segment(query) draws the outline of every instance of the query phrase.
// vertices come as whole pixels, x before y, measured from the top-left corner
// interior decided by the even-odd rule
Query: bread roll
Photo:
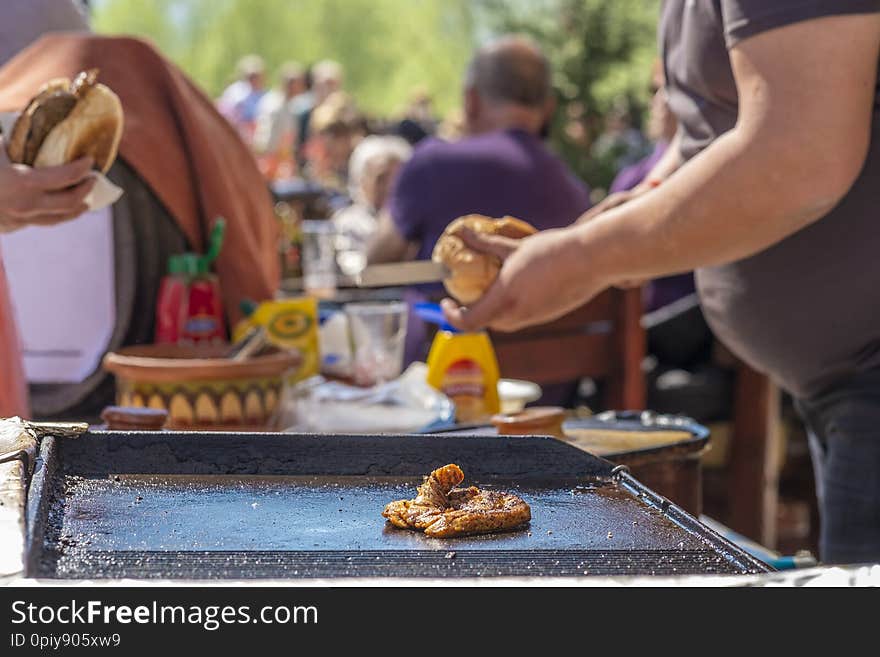
[[[54,124],[66,117],[76,103],[76,98],[69,90],[71,81],[65,77],[52,80],[41,87],[37,95],[29,101],[28,105],[15,122],[7,143],[7,150],[9,157],[12,162],[32,165],[37,152],[43,141]],[[41,130],[40,121],[35,121],[35,117],[46,112],[47,106],[59,105],[59,101],[68,105],[66,111],[62,109],[58,118],[52,125],[46,125]]]
[[[121,102],[114,92],[104,85],[97,83],[98,70],[94,69],[80,73],[73,82],[65,78],[54,79],[44,85],[16,121],[7,144],[7,150],[11,161],[37,167],[45,167],[63,165],[84,156],[93,157],[95,169],[107,172],[115,159],[122,133],[123,113]]]
[[[444,280],[445,289],[462,304],[471,304],[478,300],[495,280],[501,267],[501,261],[495,256],[475,251],[467,247],[459,235],[462,228],[468,228],[478,233],[503,236],[508,238],[519,239],[535,233],[536,229],[528,223],[509,216],[499,219],[474,214],[458,218],[449,224],[435,246],[432,256],[433,260],[446,266],[451,275]]]
[[[122,133],[122,106],[116,94],[103,84],[95,84],[77,103],[68,116],[53,128],[45,139],[33,165],[37,167],[58,166],[89,155],[95,162],[95,168],[107,173],[116,157]]]

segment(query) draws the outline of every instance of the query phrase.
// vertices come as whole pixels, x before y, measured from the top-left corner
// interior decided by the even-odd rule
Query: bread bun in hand
[[[68,115],[76,103],[76,97],[69,93],[70,79],[63,78],[53,80],[45,84],[18,117],[7,140],[7,151],[11,162],[32,165],[39,149],[51,129]]]
[[[97,82],[97,70],[93,69],[79,74],[73,82],[65,78],[49,81],[29,103],[14,125],[7,147],[10,161],[36,167],[60,166],[86,156],[93,158],[95,168],[106,173],[112,165],[116,157],[123,127],[123,110],[118,96],[106,86]]]
[[[450,272],[450,276],[444,280],[445,290],[462,304],[472,304],[480,298],[494,281],[500,271],[501,261],[496,256],[471,250],[464,242],[459,235],[462,228],[468,228],[477,233],[520,239],[536,233],[536,229],[526,222],[509,216],[497,219],[475,214],[460,217],[449,224],[435,246],[432,256],[433,261],[443,264]]]

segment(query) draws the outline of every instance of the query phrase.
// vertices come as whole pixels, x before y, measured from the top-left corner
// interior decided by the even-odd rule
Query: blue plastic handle
[[[437,325],[442,330],[456,333],[460,331],[449,324],[448,324],[440,306],[438,303],[424,302],[419,302],[414,304],[413,308],[416,315],[421,319],[429,323]]]

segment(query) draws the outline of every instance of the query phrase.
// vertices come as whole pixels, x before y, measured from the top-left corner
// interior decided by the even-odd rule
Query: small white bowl
[[[500,379],[498,383],[498,393],[500,401],[500,412],[504,414],[516,413],[524,409],[527,404],[537,400],[541,397],[542,391],[539,385],[529,381],[513,379]]]

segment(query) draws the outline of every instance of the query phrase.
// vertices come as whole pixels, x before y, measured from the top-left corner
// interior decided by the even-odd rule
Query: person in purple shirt
[[[499,38],[478,50],[467,69],[463,99],[466,137],[454,143],[429,138],[420,143],[410,161],[401,169],[367,255],[370,263],[391,262],[412,259],[430,259],[434,245],[448,224],[460,216],[475,213],[495,217],[510,215],[525,220],[541,230],[568,226],[590,207],[589,190],[545,144],[541,137],[555,110],[550,65],[538,46],[526,37],[510,35]],[[407,361],[423,356],[417,343],[425,337],[417,322],[412,322],[408,338]],[[420,286],[419,291],[424,298],[442,297],[442,286]]]
[[[450,143],[435,139],[424,140],[399,175],[391,195],[386,214],[370,253],[371,263],[430,258],[434,244],[449,223],[460,216],[473,213],[496,217],[511,215],[529,222],[540,230],[568,226],[590,207],[589,190],[545,144],[540,135],[550,120],[555,108],[549,64],[537,45],[522,36],[505,36],[481,48],[470,62],[465,81],[464,108],[466,138]]]

